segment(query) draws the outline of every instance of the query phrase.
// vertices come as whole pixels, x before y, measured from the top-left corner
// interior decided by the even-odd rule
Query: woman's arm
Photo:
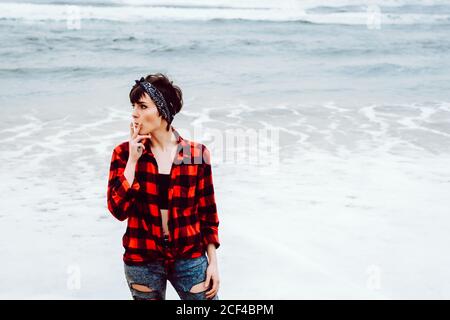
[[[134,181],[135,175],[135,170],[137,162],[137,161],[130,159],[128,159],[124,172],[124,175],[130,185],[132,185]]]
[[[128,218],[129,210],[133,206],[135,199],[132,192],[140,190],[139,182],[135,181],[134,182],[136,162],[132,160],[125,161],[124,154],[124,150],[120,149],[118,150],[114,150],[111,160],[107,194],[107,203],[109,211],[119,220],[122,221]]]
[[[211,289],[207,291],[205,293],[206,298],[209,299],[213,298],[217,293],[219,289],[220,281],[218,266],[216,255],[216,249],[215,244],[211,243],[207,247],[207,252],[209,260],[209,263],[207,268],[206,275],[205,287]],[[212,285],[211,283],[212,280]]]
[[[219,288],[220,280],[217,259],[216,250],[220,245],[218,234],[219,219],[218,216],[214,190],[211,163],[209,150],[202,144],[202,154],[203,158],[200,167],[200,174],[197,188],[199,195],[198,206],[198,210],[200,217],[200,223],[203,243],[205,244],[209,262],[207,269],[206,276],[205,287],[210,289],[204,293],[208,300],[212,298],[217,294]]]
[[[207,251],[208,259],[210,264],[213,263],[217,263],[216,247],[215,246],[213,243],[209,243],[206,250]]]
[[[123,221],[129,216],[129,210],[134,205],[135,198],[132,194],[141,188],[136,180],[135,182],[135,172],[137,163],[142,154],[142,150],[146,148],[140,141],[145,138],[151,138],[150,135],[138,135],[141,125],[135,131],[133,123],[130,123],[130,140],[114,149],[111,162],[108,186],[107,199],[108,209],[118,220]]]
[[[205,246],[212,243],[216,249],[219,248],[220,244],[218,233],[219,220],[218,216],[214,190],[210,154],[207,148],[203,145],[202,147],[203,151],[203,159],[199,169],[199,178],[197,187],[198,197],[198,211],[200,219],[200,224],[202,236],[202,240]]]

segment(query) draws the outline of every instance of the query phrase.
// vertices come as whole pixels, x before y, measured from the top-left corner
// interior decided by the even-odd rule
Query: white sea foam
[[[20,3],[0,3],[0,18],[9,19],[42,20],[64,20],[76,18],[121,21],[152,20],[197,20],[202,21],[218,19],[228,20],[235,19],[262,21],[300,21],[321,24],[333,24],[366,25],[371,13],[367,11],[370,7],[365,10],[348,11],[344,12],[316,13],[307,11],[318,5],[312,2],[302,4],[294,1],[262,2],[246,2],[240,3],[216,2],[200,6],[195,1],[187,3],[150,3],[135,1],[137,2],[124,2],[119,6],[111,6],[105,5],[97,6],[85,4],[77,5],[75,12],[73,5],[55,4]],[[419,24],[450,23],[449,14],[431,13],[422,14],[418,13],[386,13],[379,11],[380,24]],[[362,2],[362,7],[367,6],[371,2]],[[387,1],[387,6],[397,3]],[[330,4],[330,6],[337,6],[337,4]]]

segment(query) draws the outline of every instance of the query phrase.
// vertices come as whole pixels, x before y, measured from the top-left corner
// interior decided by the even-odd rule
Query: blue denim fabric
[[[208,260],[205,253],[202,256],[197,258],[179,259],[175,260],[173,264],[168,268],[163,261],[156,261],[140,266],[132,266],[124,264],[125,273],[127,282],[132,295],[133,299],[138,300],[142,299],[149,300],[165,300],[167,280],[173,285],[181,300],[207,300],[204,293],[211,288],[207,288],[204,292],[194,293],[189,292],[193,286],[206,280],[206,271],[208,264]],[[151,288],[151,292],[138,291],[132,287],[133,283],[142,285]],[[217,293],[211,300],[219,300]]]

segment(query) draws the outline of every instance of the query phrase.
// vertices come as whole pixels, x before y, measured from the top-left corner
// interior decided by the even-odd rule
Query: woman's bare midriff
[[[168,235],[169,234],[168,227],[168,210],[166,209],[160,209],[162,217],[162,223],[163,231],[164,235]]]
[[[170,174],[172,165],[174,161],[175,156],[177,149],[177,144],[175,143],[172,147],[167,150],[169,151],[162,152],[161,150],[155,149],[151,147],[152,152],[153,152],[158,165],[158,173],[165,174]],[[160,209],[162,218],[162,226],[164,235],[169,235],[168,224],[168,209]]]

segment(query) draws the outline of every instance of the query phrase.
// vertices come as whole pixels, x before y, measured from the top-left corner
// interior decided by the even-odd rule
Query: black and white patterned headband
[[[172,121],[174,116],[170,110],[162,94],[157,88],[147,81],[146,81],[142,76],[140,80],[135,80],[136,84],[139,84],[150,97],[154,102],[157,108],[164,119],[170,124]]]

